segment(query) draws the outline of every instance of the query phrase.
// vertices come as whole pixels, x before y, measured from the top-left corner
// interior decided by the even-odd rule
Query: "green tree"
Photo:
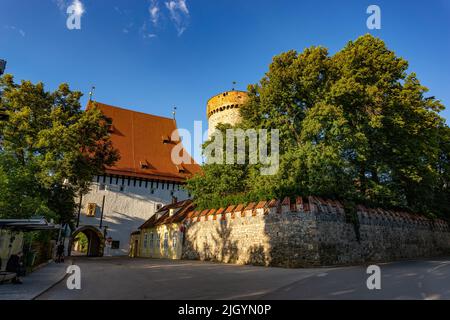
[[[274,176],[260,176],[257,164],[234,168],[233,176],[239,177],[239,183],[229,184],[227,188],[219,178],[226,169],[218,165],[205,165],[203,175],[194,178],[195,184],[188,183],[188,189],[198,197],[197,202],[204,206],[233,199],[232,194],[244,194],[250,201],[263,198],[291,196],[296,194],[329,197],[376,206],[408,209],[426,214],[450,215],[449,198],[449,129],[444,120],[439,114],[444,108],[440,101],[427,95],[428,89],[421,84],[413,72],[408,73],[408,63],[386,47],[383,41],[370,35],[365,35],[347,44],[342,50],[331,56],[324,47],[307,48],[301,54],[292,50],[275,57],[265,75],[258,84],[250,85],[248,89],[251,100],[241,108],[242,123],[239,128],[280,129],[280,169]],[[207,184],[207,195],[198,191]],[[226,190],[226,200],[223,193],[216,190]]]
[[[17,85],[11,75],[5,75],[0,80],[0,91],[2,91],[0,106],[9,117],[8,121],[0,121],[1,152],[0,173],[1,198],[0,203],[0,217],[24,217],[39,214],[49,215],[67,223],[72,217],[75,210],[74,196],[82,192],[86,192],[94,175],[102,172],[105,166],[113,165],[119,156],[109,140],[108,127],[112,121],[103,115],[99,109],[95,107],[83,112],[79,100],[82,96],[81,92],[70,90],[68,84],[62,84],[53,92],[46,91],[42,83],[33,84],[29,81],[23,81]],[[12,196],[8,201],[7,194]],[[28,199],[29,204],[25,201],[20,199]]]

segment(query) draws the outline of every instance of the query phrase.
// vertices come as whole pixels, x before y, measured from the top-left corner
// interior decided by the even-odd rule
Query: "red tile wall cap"
[[[260,209],[265,207],[268,202],[269,201],[261,201],[256,205],[255,209]]]
[[[225,213],[229,213],[233,212],[236,206],[235,205],[231,205],[227,207]]]
[[[256,203],[254,202],[249,203],[245,208],[244,211],[251,210],[253,210],[256,205]]]
[[[289,206],[290,204],[290,199],[289,197],[285,197],[282,202],[282,206]]]
[[[210,209],[206,209],[204,210],[200,213],[199,217],[204,216],[208,213]]]
[[[195,218],[199,216],[201,212],[202,211],[197,210],[195,211],[194,212],[192,216],[192,218]]]
[[[279,204],[279,200],[275,199],[273,199],[269,201],[267,206],[270,208],[277,207],[278,207]]]

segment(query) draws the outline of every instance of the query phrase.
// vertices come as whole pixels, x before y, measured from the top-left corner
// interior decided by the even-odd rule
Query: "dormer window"
[[[162,139],[163,143],[166,144],[170,143],[171,141],[171,140],[170,136],[163,136]]]
[[[112,124],[108,124],[107,127],[108,134],[109,133],[113,133],[114,131],[114,126]]]
[[[140,161],[140,168],[143,169],[149,169],[149,163],[146,161]]]

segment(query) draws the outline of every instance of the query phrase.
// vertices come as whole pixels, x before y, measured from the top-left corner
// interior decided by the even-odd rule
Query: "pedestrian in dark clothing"
[[[12,283],[17,284],[22,284],[22,282],[19,277],[20,275],[21,270],[20,253],[19,254],[15,254],[11,255],[7,263],[6,270],[7,272],[11,272],[16,274],[16,276],[12,279]]]
[[[60,243],[57,247],[57,253],[56,251],[57,255],[56,260],[57,263],[64,262],[64,245],[61,241]]]

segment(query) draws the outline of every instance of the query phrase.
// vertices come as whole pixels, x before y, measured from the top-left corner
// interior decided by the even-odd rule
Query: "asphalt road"
[[[381,269],[381,290],[368,290],[366,283],[369,276],[366,272],[367,266],[303,269],[290,269],[232,265],[193,261],[178,261],[143,259],[115,258],[74,258],[73,263],[81,268],[81,290],[68,290],[65,279],[36,299],[202,299],[450,299],[450,258],[414,261],[406,261],[379,265]]]

